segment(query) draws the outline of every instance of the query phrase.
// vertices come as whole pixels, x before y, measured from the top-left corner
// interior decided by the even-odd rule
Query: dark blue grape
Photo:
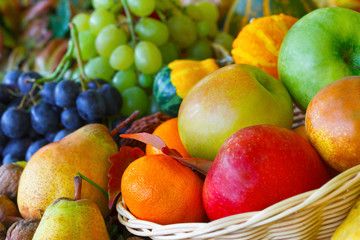
[[[45,135],[45,139],[49,141],[49,142],[53,142],[53,141],[55,137],[58,132],[51,132],[53,133],[49,133]]]
[[[63,130],[58,131],[53,140],[53,142],[56,142],[60,140],[69,134],[73,132],[73,130],[65,129],[61,129]]]
[[[54,93],[55,104],[60,107],[71,107],[76,105],[76,99],[78,95],[80,92],[80,88],[78,84],[72,81],[68,80],[63,80],[58,83],[57,84],[55,88]]]
[[[8,104],[8,108],[11,107],[18,107],[20,105],[22,98],[23,97],[16,97]]]
[[[25,159],[25,161],[29,161],[29,160],[37,150],[38,150],[49,143],[49,141],[45,139],[42,139],[38,140],[32,143],[29,147],[26,152]]]
[[[11,102],[14,98],[14,96],[10,94],[9,89],[9,87],[3,84],[0,84],[0,103],[7,104]]]
[[[76,100],[76,105],[78,112],[81,117],[82,118],[87,121],[91,121],[102,118],[105,115],[106,111],[106,107],[105,102],[103,98],[96,90],[90,89],[88,90],[80,93]]]
[[[7,86],[14,90],[16,90],[18,88],[18,84],[17,82],[19,77],[22,73],[22,71],[20,70],[13,70],[9,71],[4,75],[2,83]]]
[[[28,132],[27,136],[31,138],[33,140],[37,140],[45,137],[44,136],[44,135],[39,133],[35,131],[33,127],[31,126],[29,131]]]
[[[42,76],[36,72],[32,71],[25,71],[27,72],[23,72],[19,77],[17,82],[20,92],[24,94],[24,95],[28,94],[31,90],[34,84],[33,80],[36,80],[41,78]]]
[[[8,154],[4,156],[2,164],[14,163],[19,161],[23,161],[24,159],[24,155],[21,154],[11,153],[12,154]]]
[[[39,133],[44,135],[48,133],[56,131],[59,127],[59,125],[60,115],[54,110],[50,104],[43,102],[39,103],[39,104],[32,106],[30,113],[31,120],[31,124],[35,131]]]
[[[76,108],[77,107],[72,107],[64,110],[63,111],[61,114],[61,122],[62,124],[65,128],[74,130],[77,129],[85,124],[85,121],[80,117]]]
[[[54,82],[45,82],[42,89],[41,88],[40,94],[44,102],[54,105],[55,105],[54,95],[54,91],[56,86],[56,83]]]
[[[102,86],[101,85],[106,83],[108,82],[102,79],[95,79],[91,80],[91,81],[87,83],[87,87],[90,89],[94,89],[95,90],[100,89],[98,88]]]
[[[10,139],[8,143],[6,144],[4,149],[3,150],[3,156],[7,155],[8,154],[20,154],[25,157],[26,152],[29,146],[31,145],[32,141],[31,139],[27,137],[28,138],[14,139]]]
[[[98,90],[98,91],[103,98],[105,102],[106,108],[106,115],[110,116],[115,115],[120,111],[122,104],[122,97],[120,93],[116,88],[111,85],[107,83],[107,84],[102,85],[101,89]]]
[[[2,146],[6,145],[7,141],[8,143],[8,138],[3,132],[1,128],[0,129],[0,146]]]
[[[21,138],[25,136],[29,130],[30,128],[30,114],[23,110],[13,107],[9,107],[3,114],[1,118],[1,128],[6,136],[10,137],[11,138]]]
[[[0,119],[2,115],[5,111],[6,111],[7,107],[5,104],[0,103]]]

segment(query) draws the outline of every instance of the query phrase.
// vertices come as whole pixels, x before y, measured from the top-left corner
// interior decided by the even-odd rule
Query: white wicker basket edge
[[[149,237],[153,239],[162,239],[166,240],[177,239],[329,239],[330,237],[343,220],[360,195],[360,164],[341,173],[326,183],[321,188],[303,193],[284,200],[273,205],[261,211],[238,214],[205,223],[185,223],[165,225],[160,225],[152,222],[136,219],[128,210],[121,196],[116,206],[119,221],[132,233],[139,236]]]

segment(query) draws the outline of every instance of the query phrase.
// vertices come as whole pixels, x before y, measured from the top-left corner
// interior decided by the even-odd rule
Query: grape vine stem
[[[132,16],[130,12],[128,7],[127,0],[121,0],[123,7],[125,11],[128,22],[129,27],[131,36],[131,46],[134,47],[135,47],[136,41],[136,37],[133,22]]]

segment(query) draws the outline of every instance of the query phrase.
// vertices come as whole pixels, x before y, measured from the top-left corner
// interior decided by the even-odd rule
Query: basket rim
[[[208,222],[194,223],[180,223],[163,225],[148,221],[138,219],[129,212],[121,194],[116,205],[116,209],[118,213],[118,218],[121,224],[127,227],[129,231],[139,236],[145,236],[147,237],[156,236],[168,234],[174,234],[175,230],[184,229],[183,238],[172,237],[168,235],[163,238],[156,239],[181,239],[195,237],[201,235],[201,239],[220,236],[224,234],[228,234],[234,231],[245,228],[262,226],[282,219],[292,214],[300,212],[306,208],[319,204],[323,204],[328,200],[340,193],[347,192],[349,188],[355,185],[360,188],[360,164],[338,174],[319,188],[299,194],[283,200],[260,211],[242,213],[229,216]],[[354,197],[358,198],[358,194]],[[196,232],[190,230],[196,230]]]

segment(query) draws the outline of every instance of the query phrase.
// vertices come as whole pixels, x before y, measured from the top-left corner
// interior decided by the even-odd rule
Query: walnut
[[[15,203],[11,200],[5,195],[0,195],[0,222],[3,222],[7,216],[19,217],[20,215],[20,214]]]
[[[11,200],[16,201],[18,186],[21,174],[23,170],[23,168],[15,164],[8,163],[1,166],[0,167],[0,195],[7,195]]]
[[[0,223],[0,240],[5,240],[6,234],[6,230],[5,226]]]
[[[7,240],[32,240],[34,234],[39,224],[40,220],[32,219],[23,219],[18,221],[11,225],[7,232],[6,239]]]

